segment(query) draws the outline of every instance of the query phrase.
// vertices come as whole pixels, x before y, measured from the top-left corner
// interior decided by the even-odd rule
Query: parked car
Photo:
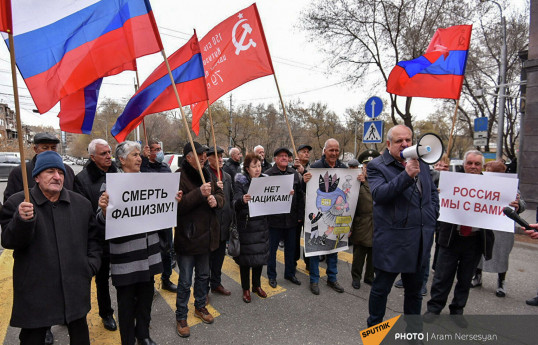
[[[20,158],[15,155],[2,153],[4,154],[0,154],[0,179],[6,179],[8,178],[11,171],[12,170],[16,167],[20,165]]]
[[[176,171],[183,160],[183,155],[181,154],[176,153],[172,153],[170,154],[165,154],[163,162],[165,162],[169,166],[172,172]]]

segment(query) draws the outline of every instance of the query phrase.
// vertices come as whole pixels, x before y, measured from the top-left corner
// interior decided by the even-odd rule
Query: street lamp
[[[497,160],[502,160],[503,144],[504,125],[505,103],[505,94],[507,59],[506,31],[506,21],[502,9],[501,5],[497,2],[493,0],[480,0],[480,2],[484,2],[488,1],[496,4],[500,11],[501,16],[502,36],[501,59],[501,64],[500,75],[501,79],[499,87],[498,96],[499,101],[498,124],[497,150],[496,155]]]

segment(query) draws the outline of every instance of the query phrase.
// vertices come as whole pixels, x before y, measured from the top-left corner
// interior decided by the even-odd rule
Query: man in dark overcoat
[[[111,149],[108,143],[102,139],[93,139],[88,146],[88,151],[90,159],[82,171],[75,176],[74,191],[82,195],[91,202],[92,209],[96,215],[99,208],[98,202],[103,190],[103,184],[106,183],[106,173],[117,173],[117,166],[112,162]],[[102,249],[101,266],[96,275],[95,280],[99,315],[102,319],[103,324],[106,329],[112,331],[117,330],[117,325],[114,318],[114,310],[112,306],[109,287],[110,267],[110,260],[109,243],[105,239],[105,227],[98,223],[99,231],[99,237],[101,241]]]
[[[368,178],[373,200],[374,233],[372,250],[375,275],[369,298],[369,317],[367,321],[368,327],[375,325],[383,321],[388,295],[397,276],[400,272],[405,290],[404,305],[404,315],[420,315],[422,302],[421,290],[423,277],[421,267],[423,260],[427,259],[432,245],[435,226],[439,210],[438,191],[432,180],[428,165],[416,159],[405,160],[401,155],[402,150],[412,145],[412,132],[407,126],[398,125],[391,128],[387,134],[387,148],[381,155],[370,162],[367,167]]]
[[[302,285],[296,276],[295,247],[295,235],[298,225],[303,222],[304,214],[304,199],[303,186],[300,175],[295,170],[288,166],[289,158],[292,154],[287,148],[282,147],[275,150],[273,155],[275,163],[272,167],[265,172],[268,176],[277,176],[294,175],[293,186],[292,206],[289,213],[285,214],[273,214],[268,217],[269,228],[270,246],[269,260],[267,264],[267,275],[269,279],[269,285],[273,288],[277,287],[276,255],[280,239],[284,239],[284,255],[285,263],[284,278],[296,285]]]
[[[89,201],[82,196],[63,187],[65,168],[61,158],[56,152],[49,151],[38,154],[32,174],[36,184],[30,191],[30,202],[24,202],[24,192],[16,193],[7,200],[0,214],[0,222],[2,229],[1,239],[3,248],[14,249],[13,286],[13,304],[10,325],[21,328],[19,338],[22,344],[44,344],[46,329],[57,324],[67,324],[71,344],[90,344],[86,316],[90,309],[90,285],[92,277],[99,270],[101,250],[94,212]]]
[[[462,315],[468,298],[472,279],[482,255],[487,260],[491,259],[495,238],[493,231],[481,228],[477,228],[444,222],[440,222],[438,239],[439,249],[438,259],[431,289],[431,298],[427,304],[427,311],[424,316],[424,322],[432,322],[445,306],[455,278],[457,275],[457,282],[454,289],[454,296],[449,307],[451,315],[456,315],[452,319],[459,327],[466,328],[468,323]],[[464,155],[464,170],[466,174],[482,174],[484,159],[482,152],[475,150],[469,150]]]
[[[235,180],[235,176],[236,174],[241,172],[241,168],[240,161],[241,163],[242,154],[241,152],[238,148],[234,147],[229,150],[229,159],[224,163],[223,170],[227,172],[231,177],[233,182]]]

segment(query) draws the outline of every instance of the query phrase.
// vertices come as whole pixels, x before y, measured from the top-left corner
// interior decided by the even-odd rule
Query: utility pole
[[[355,120],[355,126],[354,143],[354,158],[358,157],[357,156],[357,120]]]
[[[500,80],[498,94],[499,103],[498,118],[498,128],[497,139],[496,160],[501,160],[503,151],[504,122],[505,110],[505,99],[506,97],[505,92],[506,80],[507,58],[506,26],[506,22],[501,5],[497,1],[491,0],[480,0],[480,2],[486,2],[488,1],[493,3],[499,8],[501,16],[501,26],[502,36],[501,57],[500,76]]]

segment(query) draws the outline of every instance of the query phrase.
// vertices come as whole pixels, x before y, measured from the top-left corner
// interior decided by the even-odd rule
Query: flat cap
[[[54,134],[47,132],[36,133],[33,140],[34,144],[47,143],[59,143],[60,141]]]
[[[292,156],[292,154],[290,150],[288,148],[284,147],[281,147],[279,148],[274,151],[274,155],[272,156],[276,157],[279,153],[284,152],[286,152],[288,156]]]
[[[206,151],[205,150],[204,147],[200,144],[198,142],[194,141],[194,147],[197,154],[201,154]],[[184,147],[183,152],[184,156],[193,151],[193,150],[189,141]]]
[[[207,156],[213,155],[215,152],[215,148],[216,147],[213,146],[209,147],[209,148],[207,152]],[[220,146],[217,146],[217,154],[220,154],[224,152],[224,148],[223,150]]]
[[[305,144],[300,145],[297,149],[297,151],[299,151],[305,148],[306,148],[310,151],[312,150],[312,146]]]

